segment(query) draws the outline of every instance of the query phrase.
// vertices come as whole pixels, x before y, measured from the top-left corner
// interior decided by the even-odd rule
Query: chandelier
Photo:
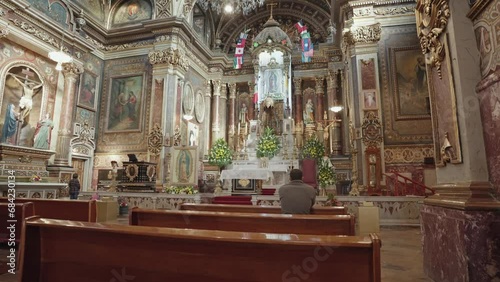
[[[235,12],[238,13],[241,11],[243,15],[247,15],[251,12],[264,5],[265,0],[205,0],[197,0],[197,2],[201,7],[202,9],[206,11],[210,8],[215,12],[219,14],[223,11],[226,13],[231,13]]]

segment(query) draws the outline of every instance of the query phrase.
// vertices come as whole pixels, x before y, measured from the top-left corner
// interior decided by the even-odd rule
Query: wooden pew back
[[[13,223],[15,227],[12,232],[15,236],[15,242],[20,242],[22,230],[23,223],[26,218],[35,215],[34,204],[31,202],[27,202],[25,203],[0,203],[0,242],[9,242],[10,237],[11,233],[11,229],[6,229],[12,225]],[[13,210],[14,217],[9,216]],[[9,246],[13,246],[10,243]]]
[[[380,282],[380,241],[375,234],[366,237],[275,234],[160,228],[92,223],[45,219],[27,221],[21,249],[21,282],[65,282],[71,277],[72,282],[105,281],[144,281],[153,282],[174,281],[237,282],[302,281],[297,274],[297,268],[310,282],[338,281],[365,282]]]
[[[263,206],[241,205],[219,204],[204,204],[184,203],[180,205],[180,210],[208,211],[232,212],[249,213],[266,213],[281,214],[281,206]],[[333,206],[331,207],[313,207],[311,210],[311,214],[320,215],[344,215],[348,214],[347,207],[341,206]]]
[[[303,234],[330,235],[355,235],[355,229],[354,216],[348,215],[300,215],[278,214],[240,213],[194,211],[162,210],[156,210],[133,208],[129,218],[130,225],[149,226],[213,230],[240,231]]]
[[[31,202],[34,204],[35,214],[45,218],[60,219],[81,221],[96,222],[97,216],[97,208],[95,200],[72,200],[50,199],[28,198],[16,198],[14,202],[19,203]],[[0,202],[8,202],[7,198],[1,196]]]

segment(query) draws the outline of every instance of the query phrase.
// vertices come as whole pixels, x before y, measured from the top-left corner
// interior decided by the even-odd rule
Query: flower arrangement
[[[270,127],[266,127],[264,131],[264,133],[258,141],[258,142],[256,146],[257,157],[259,158],[263,157],[267,157],[270,159],[274,157],[278,152],[280,149],[280,142],[278,138]]]
[[[128,207],[128,203],[126,202],[121,202],[119,206],[122,207]]]
[[[199,190],[195,190],[193,186],[179,186],[181,187],[169,186],[171,187],[166,187],[164,188],[164,192],[170,194],[188,194],[186,195],[197,194]]]
[[[336,183],[336,178],[337,180],[335,169],[329,162],[328,160],[321,160],[321,161],[318,167],[318,181],[319,185],[323,188],[325,188],[329,185],[332,185]]]
[[[123,197],[118,197],[118,201],[119,207],[128,207],[128,205],[127,200]]]
[[[303,147],[302,153],[304,158],[316,159],[320,159],[324,155],[325,149],[324,144],[317,139],[317,137],[314,137],[307,140]]]
[[[335,197],[334,194],[330,193],[328,193],[326,203],[325,201],[325,206],[339,206],[340,204]]]
[[[34,174],[31,178],[31,181],[34,182],[39,182],[43,179],[38,175]]]
[[[232,153],[227,143],[224,139],[220,138],[221,139],[217,139],[215,143],[211,148],[209,152],[208,159],[209,163],[213,165],[217,165],[220,168],[224,167],[232,162]]]

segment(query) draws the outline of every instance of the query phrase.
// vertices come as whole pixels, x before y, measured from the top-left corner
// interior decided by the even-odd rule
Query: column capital
[[[230,83],[228,84],[229,88],[230,94],[229,98],[231,99],[235,99],[236,97],[237,88],[237,84],[235,83]]]
[[[63,69],[62,72],[66,80],[67,79],[76,79],[79,75],[83,73],[83,67],[74,63],[65,63],[63,64],[62,65]]]
[[[214,91],[213,95],[216,96],[220,96],[221,86],[221,82],[222,84],[221,80],[212,80],[212,82],[214,86]]]
[[[156,65],[163,64],[169,66],[176,67],[186,72],[189,68],[189,63],[187,58],[183,51],[170,47],[163,50],[154,50],[148,53],[149,61],[152,65]]]
[[[321,95],[324,94],[324,89],[323,84],[324,80],[324,76],[317,76],[319,77],[315,77],[315,89],[316,93]]]
[[[203,96],[207,97],[211,97],[211,82],[210,80],[206,80],[204,83],[205,87],[205,95]]]

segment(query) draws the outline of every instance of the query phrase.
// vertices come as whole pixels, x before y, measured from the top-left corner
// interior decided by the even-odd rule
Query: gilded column
[[[252,106],[249,107],[248,112],[248,116],[249,120],[255,120],[255,112],[256,106],[254,103],[255,97],[254,99],[255,91],[255,86],[256,86],[254,82],[248,82],[250,96],[252,97]]]
[[[212,145],[216,143],[215,142],[219,137],[220,128],[219,123],[220,109],[221,81],[219,80],[214,80],[213,82],[212,80],[214,87],[214,91],[212,99]]]
[[[330,146],[332,155],[342,155],[342,139],[341,133],[342,123],[344,119],[342,118],[340,113],[336,113],[332,111],[329,111],[329,118],[331,117],[332,120],[335,120],[333,125],[330,130]],[[338,106],[342,104],[339,98],[337,71],[332,74],[332,87],[331,85],[332,90],[331,94],[333,102],[332,101],[332,106],[334,105]]]
[[[83,68],[73,63],[63,64],[64,86],[64,92],[62,102],[62,109],[59,121],[60,122],[57,140],[56,153],[54,163],[55,166],[70,167],[72,166],[71,161],[71,154],[70,141],[72,137],[73,116],[76,93],[76,82],[78,77],[83,72]]]
[[[230,91],[229,100],[229,122],[228,143],[230,147],[234,149],[236,144],[235,139],[236,141],[235,134],[235,120],[236,98],[236,83],[231,83],[227,86],[229,86],[229,93]]]
[[[204,127],[205,129],[203,133],[204,133],[204,155],[208,155],[208,153],[210,149],[210,144],[212,144],[211,140],[210,139],[210,130],[208,130],[210,127],[210,117],[211,111],[212,105],[211,107],[212,87],[211,82],[212,81],[209,80],[205,81],[205,90],[204,97],[205,103],[204,122],[205,126]],[[215,141],[215,138],[211,139]]]

